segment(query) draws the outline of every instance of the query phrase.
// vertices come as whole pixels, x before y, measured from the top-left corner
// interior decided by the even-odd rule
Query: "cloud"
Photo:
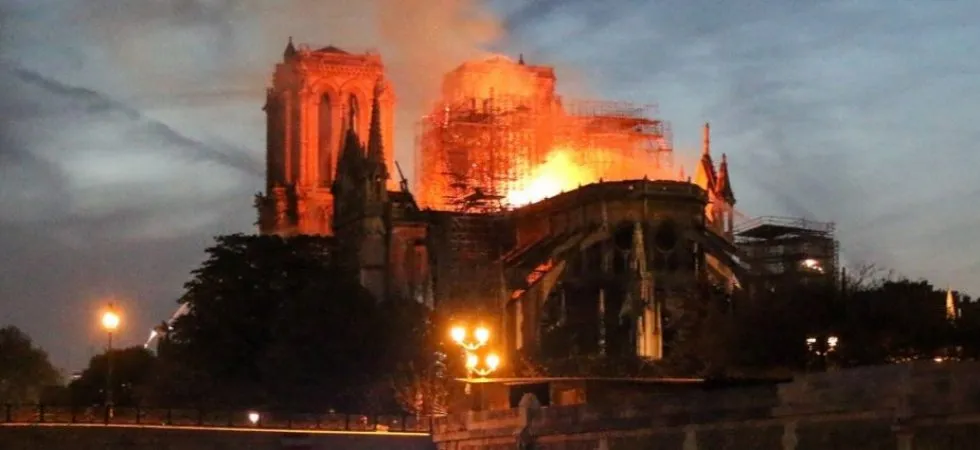
[[[8,121],[0,121],[0,219],[10,214],[29,219],[51,215],[67,206],[65,201],[67,190],[65,179],[66,175],[60,167],[30,151],[30,142]]]
[[[12,75],[21,81],[41,88],[48,93],[57,96],[66,103],[67,108],[81,115],[114,115],[139,127],[141,132],[149,139],[158,141],[167,148],[176,150],[185,156],[204,161],[218,163],[241,171],[247,174],[260,176],[263,168],[259,161],[249,157],[244,150],[231,148],[226,144],[207,144],[188,137],[164,123],[146,116],[139,110],[110,98],[105,94],[87,88],[66,84],[33,71],[14,66],[0,65],[0,69]]]

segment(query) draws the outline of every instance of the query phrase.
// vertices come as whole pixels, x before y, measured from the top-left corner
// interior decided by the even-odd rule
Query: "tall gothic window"
[[[270,94],[267,100],[267,104],[265,110],[267,117],[267,179],[270,186],[283,184],[285,181],[283,162],[284,158],[283,152],[285,151],[283,137],[283,117],[282,104],[277,95]]]
[[[349,97],[349,103],[348,108],[349,110],[350,122],[349,126],[357,133],[360,129],[358,121],[359,113],[359,107],[357,99],[355,95],[351,94]]]
[[[323,187],[330,187],[334,176],[333,172],[331,148],[333,143],[332,122],[332,106],[330,98],[327,94],[323,94],[320,100],[318,112],[318,161],[320,185]]]

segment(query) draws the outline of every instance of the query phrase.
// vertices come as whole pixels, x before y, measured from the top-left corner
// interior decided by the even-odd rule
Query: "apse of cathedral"
[[[736,256],[733,231],[735,201],[725,155],[716,167],[711,153],[709,127],[705,125],[702,152],[693,181],[673,166],[667,124],[618,104],[576,104],[556,94],[553,69],[501,58],[465,64],[446,76],[442,98],[422,121],[416,185],[411,189],[394,160],[393,135],[394,94],[380,55],[350,53],[334,47],[314,48],[294,45],[291,39],[274,73],[264,109],[267,116],[267,190],[256,198],[261,233],[285,235],[312,234],[331,236],[354,257],[363,284],[379,299],[413,299],[465,320],[479,320],[495,327],[498,345],[511,352],[535,355],[570,351],[581,354],[625,354],[657,359],[664,355],[665,332],[679,305],[706,282],[733,290],[745,269]],[[559,162],[579,167],[577,184],[541,190],[533,177],[549,180],[543,171]]]

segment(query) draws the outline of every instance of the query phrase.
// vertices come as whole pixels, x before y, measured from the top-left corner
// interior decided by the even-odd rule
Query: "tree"
[[[120,406],[134,406],[142,403],[145,394],[145,388],[157,368],[157,359],[152,353],[140,346],[111,350],[112,366],[111,388],[113,395],[113,404]],[[92,357],[88,366],[77,380],[72,381],[69,385],[73,404],[78,405],[90,405],[103,403],[106,399],[105,390],[109,381],[108,372],[110,352],[106,352]]]
[[[884,281],[869,288],[854,290],[848,293],[846,315],[841,322],[841,356],[848,365],[875,364],[932,358],[943,348],[954,343],[954,325],[946,318],[944,304],[945,292],[937,290],[927,281],[901,280]]]
[[[731,298],[722,286],[706,281],[698,283],[693,290],[677,292],[672,297],[673,301],[666,302],[666,311],[672,315],[670,322],[665,325],[665,358],[662,364],[669,374],[676,376],[711,376],[725,373],[732,361],[735,353],[730,345],[735,331],[735,323],[731,314]]]
[[[850,366],[893,363],[918,359],[929,359],[962,347],[968,340],[965,336],[968,320],[949,321],[946,317],[944,291],[937,290],[928,282],[897,278],[893,273],[879,269],[872,265],[865,265],[848,273],[840,290],[832,286],[791,283],[772,291],[765,290],[739,303],[735,313],[735,320],[738,331],[733,352],[737,357],[736,366],[742,370],[784,374],[825,365]],[[809,337],[815,340],[813,350],[805,342]],[[827,343],[830,338],[836,338],[833,349]]]
[[[168,398],[223,407],[265,407],[296,410],[334,410],[351,411],[382,410],[395,407],[390,378],[398,363],[407,358],[414,361],[427,337],[420,311],[392,307],[394,300],[375,299],[360,285],[357,274],[341,262],[333,238],[309,236],[292,237],[231,235],[217,238],[217,244],[207,250],[208,258],[193,274],[180,301],[189,305],[189,313],[177,319],[167,338],[166,352],[161,352],[161,362],[172,378],[161,378],[154,383],[159,389],[168,391]]]
[[[395,399],[400,407],[407,412],[418,415],[439,414],[446,413],[453,400],[453,379],[461,364],[461,358],[456,357],[458,350],[455,343],[447,342],[445,331],[451,327],[447,318],[414,301],[391,300],[387,308],[391,320],[386,339],[391,352],[388,360],[392,362],[390,381]]]
[[[61,380],[58,371],[52,366],[45,351],[35,346],[28,335],[16,327],[8,326],[0,329],[0,403],[36,403],[46,387],[60,384]]]
[[[839,321],[835,288],[824,284],[807,284],[791,282],[781,284],[770,289],[758,289],[752,295],[738,300],[734,312],[735,335],[731,341],[729,349],[733,356],[732,371],[748,375],[775,375],[784,376],[796,371],[801,371],[806,367],[808,359],[806,343],[808,337],[824,335],[834,328]]]

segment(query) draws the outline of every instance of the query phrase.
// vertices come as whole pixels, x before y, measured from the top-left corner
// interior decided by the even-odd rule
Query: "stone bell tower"
[[[338,160],[349,128],[359,137],[367,137],[369,133],[372,99],[379,79],[384,79],[384,68],[380,55],[371,53],[353,54],[331,46],[314,50],[305,46],[295,46],[290,38],[284,52],[282,61],[276,65],[264,108],[267,118],[267,141],[266,192],[256,196],[260,233],[285,235],[306,234],[333,235],[333,213],[335,201],[331,188],[336,178]],[[385,148],[392,149],[393,112],[394,98],[390,86],[385,86],[382,97],[377,99],[380,105],[380,126]],[[388,173],[393,170],[393,151],[384,155]]]

